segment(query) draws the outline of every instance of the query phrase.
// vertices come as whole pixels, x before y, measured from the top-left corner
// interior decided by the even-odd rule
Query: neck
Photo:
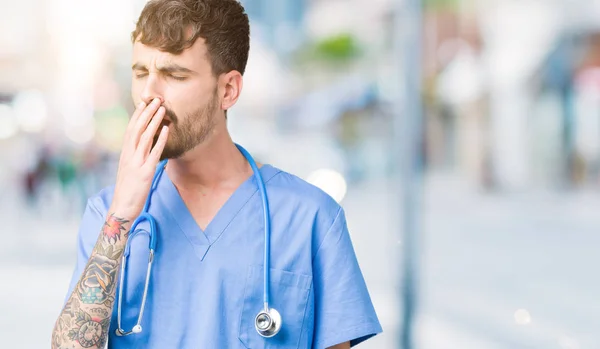
[[[244,157],[233,142],[226,128],[222,129],[215,129],[205,141],[189,151],[179,158],[175,159],[170,159],[166,168],[169,177],[178,188],[195,191],[203,191],[207,189],[224,188],[235,188],[242,182],[252,173],[252,169]]]

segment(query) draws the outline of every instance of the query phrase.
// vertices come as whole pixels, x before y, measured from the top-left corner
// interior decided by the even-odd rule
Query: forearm
[[[351,349],[350,342],[344,342],[346,343],[341,343],[334,346],[327,348],[330,349]]]
[[[52,342],[52,349],[67,348],[103,348],[107,340],[110,320],[113,309],[121,259],[131,224],[130,219],[110,213],[105,223],[87,264],[80,278],[71,294],[54,327]]]

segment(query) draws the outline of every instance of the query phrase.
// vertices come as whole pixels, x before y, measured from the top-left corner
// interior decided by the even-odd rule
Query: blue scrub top
[[[142,325],[143,333],[122,337],[115,336],[117,312],[116,301],[112,317],[108,348],[324,348],[348,341],[354,346],[382,331],[357,260],[348,231],[343,209],[326,193],[297,177],[269,165],[263,165],[260,170],[266,186],[272,220],[270,282],[271,306],[279,311],[283,320],[282,330],[274,337],[266,339],[257,334],[254,325],[255,316],[263,307],[263,276],[264,230],[261,198],[254,175],[245,181],[231,196],[204,231],[198,226],[166,172],[162,176],[154,192],[149,210],[158,223],[157,246]],[[122,328],[128,332],[136,323],[142,298],[148,261],[148,234],[136,234],[130,241],[131,249],[123,291]],[[114,187],[108,187],[89,200],[81,224],[78,237],[78,258],[67,297],[73,289],[84,269],[103,225],[112,199]],[[141,224],[142,229],[149,230],[148,226]]]

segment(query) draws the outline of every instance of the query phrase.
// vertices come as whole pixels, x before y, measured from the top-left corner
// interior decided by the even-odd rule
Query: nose
[[[159,98],[161,100],[161,104],[164,103],[164,99],[162,95],[162,91],[160,86],[160,82],[157,77],[150,74],[146,80],[144,87],[141,93],[141,98],[143,102],[147,105],[155,98]]]

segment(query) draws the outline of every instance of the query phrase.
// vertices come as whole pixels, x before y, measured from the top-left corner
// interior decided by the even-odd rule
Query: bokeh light
[[[318,187],[327,193],[339,203],[343,200],[346,194],[347,189],[347,185],[346,181],[342,175],[338,172],[334,170],[328,169],[320,169],[313,172],[307,177],[307,181],[312,184]]]
[[[17,94],[13,102],[14,113],[21,129],[26,132],[30,132],[34,133],[41,132],[46,126],[48,119],[48,112],[44,94],[38,90],[28,90]]]
[[[532,321],[530,313],[525,309],[519,309],[515,312],[514,316],[515,322],[520,325],[529,325]]]
[[[4,104],[0,104],[0,139],[7,139],[15,135],[18,131],[18,124],[16,120],[14,111],[12,107],[8,105]]]

